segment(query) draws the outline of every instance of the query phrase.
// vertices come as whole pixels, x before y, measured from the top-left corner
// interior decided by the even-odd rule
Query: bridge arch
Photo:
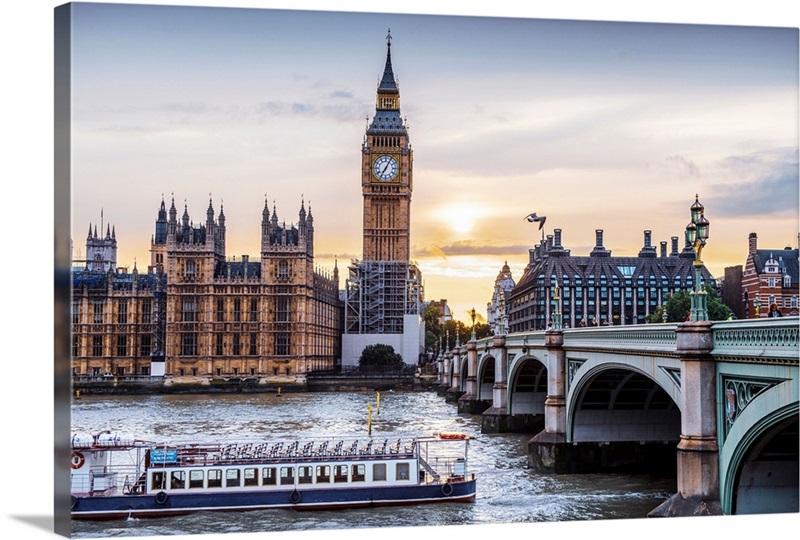
[[[546,362],[534,356],[524,356],[514,360],[508,378],[507,409],[509,415],[522,414],[544,414],[544,406],[547,395],[548,375]]]
[[[766,390],[755,397],[740,413],[728,431],[720,452],[720,492],[723,511],[727,514],[756,514],[797,512],[799,504],[798,497],[798,457],[798,417],[797,384],[785,382]],[[724,425],[725,418],[721,418],[720,425]],[[764,410],[772,412],[764,415]]]
[[[468,363],[468,359],[467,355],[460,355],[459,358],[459,389],[462,393],[467,391]]]
[[[493,398],[493,389],[496,378],[496,360],[492,355],[488,354],[479,359],[477,369],[477,394],[476,399],[479,401],[484,400],[491,401]]]
[[[574,442],[672,442],[678,443],[681,432],[681,413],[677,400],[652,376],[653,370],[626,363],[611,362],[587,367],[578,372],[568,392],[567,407],[567,441]]]
[[[447,388],[451,388],[453,386],[455,369],[455,359],[451,359],[448,363],[448,367],[446,377]]]

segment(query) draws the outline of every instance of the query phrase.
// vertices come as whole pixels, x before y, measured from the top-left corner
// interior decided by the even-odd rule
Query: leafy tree
[[[490,326],[486,323],[476,323],[474,328],[476,336],[476,339],[480,339],[491,336],[492,334]]]
[[[665,307],[661,306],[647,317],[647,321],[653,323],[662,322],[662,315],[665,308],[667,313],[667,322],[684,322],[690,311],[691,305],[691,296],[689,291],[681,291],[667,296]],[[707,300],[709,320],[726,320],[732,313],[729,307],[724,304],[719,297],[716,289],[703,284],[703,289],[707,294]]]
[[[439,322],[442,316],[441,310],[437,307],[433,305],[429,305],[425,310],[423,315],[425,326],[425,350],[433,352],[434,358],[438,356],[441,348],[441,337],[443,334],[442,326]]]
[[[384,344],[367,345],[363,350],[359,359],[359,368],[365,371],[396,371],[401,370],[404,366],[404,362],[402,356],[394,351],[392,346]]]

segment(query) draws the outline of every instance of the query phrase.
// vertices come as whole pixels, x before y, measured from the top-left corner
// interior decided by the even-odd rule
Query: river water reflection
[[[470,467],[478,476],[478,494],[474,504],[441,504],[323,512],[301,512],[277,510],[211,514],[114,522],[73,522],[74,537],[175,535],[205,533],[306,530],[443,525],[493,524],[641,518],[675,492],[675,478],[603,474],[585,475],[542,475],[526,469],[526,443],[532,434],[481,434],[479,417],[457,413],[456,408],[434,392],[381,392],[379,414],[375,392],[357,393],[300,393],[268,394],[83,397],[72,406],[73,431],[94,432],[107,429],[157,441],[178,440],[234,441],[248,439],[367,438],[367,404],[373,407],[372,438],[404,438],[441,431],[462,431],[478,437],[470,445]]]

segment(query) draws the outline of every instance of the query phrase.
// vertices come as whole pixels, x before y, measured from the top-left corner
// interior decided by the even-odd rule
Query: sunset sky
[[[265,196],[287,224],[296,222],[302,199],[314,214],[316,264],[331,271],[336,258],[341,272],[361,254],[360,148],[385,60],[387,29],[391,28],[393,65],[415,157],[411,221],[412,256],[423,272],[426,300],[447,298],[455,316],[466,321],[472,306],[484,316],[495,278],[506,260],[518,281],[541,231],[523,218],[531,212],[546,216],[545,233],[561,228],[564,246],[577,256],[589,255],[597,229],[604,229],[604,244],[615,256],[636,256],[643,243],[643,230],[651,230],[654,244],[683,234],[696,193],[705,206],[712,232],[703,257],[713,275],[722,277],[725,267],[745,263],[748,233],[757,232],[760,247],[798,247],[798,29],[527,19],[515,18],[149,6],[76,4],[73,23],[73,256],[83,257],[88,225],[113,225],[119,245],[118,265],[144,270],[149,262],[149,244],[162,195],[182,212],[185,204],[195,224],[204,221],[210,197],[217,214],[224,203],[228,257],[259,256],[260,222]]]

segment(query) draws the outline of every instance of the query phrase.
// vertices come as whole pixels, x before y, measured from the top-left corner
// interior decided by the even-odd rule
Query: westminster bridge
[[[798,512],[798,438],[799,392],[798,361],[800,353],[798,317],[765,319],[580,328],[509,334],[458,344],[437,360],[439,392],[458,403],[458,411],[481,415],[482,432],[529,432],[528,465],[541,472],[574,473],[607,470],[670,468],[677,473],[677,493],[649,515],[656,516]]]

